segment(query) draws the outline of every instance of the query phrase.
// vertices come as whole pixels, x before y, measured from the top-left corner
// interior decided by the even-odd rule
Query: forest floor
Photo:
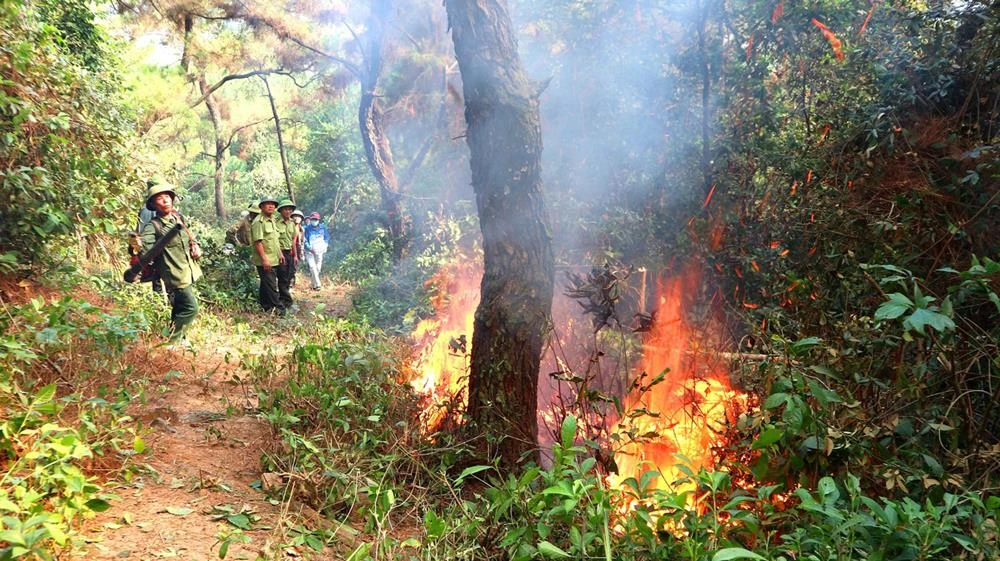
[[[225,559],[331,559],[335,558],[288,544],[298,528],[311,528],[319,515],[306,507],[268,497],[264,491],[273,475],[265,473],[261,461],[262,454],[275,448],[276,439],[266,421],[257,415],[257,401],[252,388],[239,382],[247,377],[241,371],[239,356],[270,351],[279,360],[295,345],[283,334],[291,322],[307,321],[322,303],[322,314],[343,315],[350,305],[346,287],[329,285],[318,291],[308,290],[307,280],[301,277],[296,297],[299,310],[280,320],[252,314],[242,318],[258,332],[271,329],[276,334],[248,344],[247,339],[218,328],[193,339],[196,345],[190,350],[150,349],[148,358],[165,370],[159,380],[151,380],[147,399],[130,413],[150,430],[143,434],[147,452],[135,458],[134,476],[107,489],[119,497],[106,512],[87,522],[83,531],[86,546],[73,553],[75,557],[142,560],[173,559],[200,561],[219,558],[220,538],[241,527],[249,543],[232,540]]]

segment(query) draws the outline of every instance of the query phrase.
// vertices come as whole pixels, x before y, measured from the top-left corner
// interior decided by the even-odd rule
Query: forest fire
[[[683,476],[677,465],[683,463],[693,471],[714,466],[713,448],[721,444],[721,433],[727,422],[734,420],[739,411],[746,408],[746,396],[732,389],[728,382],[727,365],[718,355],[707,348],[685,319],[684,301],[697,292],[700,276],[695,269],[689,269],[678,277],[661,279],[657,289],[658,305],[644,348],[641,368],[645,375],[635,383],[626,405],[626,411],[649,413],[622,419],[614,432],[635,435],[614,457],[620,473],[612,477],[612,484],[630,477],[640,478],[643,472],[651,470],[659,471],[659,476],[650,482],[651,487],[666,488]]]
[[[467,401],[467,380],[475,309],[479,302],[482,271],[479,265],[462,265],[457,262],[442,269],[427,282],[438,286],[438,291],[432,302],[436,312],[436,316],[420,321],[411,335],[419,352],[415,364],[416,375],[409,383],[416,390],[427,398],[422,421],[425,429],[434,430],[440,425],[451,404],[457,410],[463,409]]]
[[[661,474],[649,485],[660,488],[666,488],[683,474],[676,466],[682,461],[694,471],[714,466],[713,448],[721,444],[720,432],[746,405],[746,397],[730,387],[727,374],[728,364],[692,328],[685,319],[685,304],[698,290],[701,275],[690,267],[686,272],[676,277],[661,279],[657,287],[657,307],[644,342],[642,359],[630,369],[646,373],[633,384],[630,392],[620,387],[612,392],[623,398],[627,411],[647,413],[625,416],[609,431],[619,433],[626,444],[614,454],[619,474],[612,475],[611,482],[616,484],[628,477],[639,478],[644,471],[655,470]],[[474,314],[479,301],[479,288],[482,271],[478,266],[452,264],[442,269],[430,282],[438,286],[438,295],[433,303],[438,314],[419,323],[412,336],[419,353],[415,363],[415,376],[409,383],[427,398],[422,421],[425,428],[432,431],[439,428],[448,411],[462,411],[467,401],[466,392]],[[582,335],[566,326],[560,341],[561,349],[584,348],[582,341],[569,341]],[[578,321],[569,311],[569,301],[563,298],[560,307],[559,321],[570,323]],[[540,391],[561,394],[564,390],[547,386]],[[540,411],[545,422],[553,422],[550,411]],[[555,408],[553,395],[539,401]]]

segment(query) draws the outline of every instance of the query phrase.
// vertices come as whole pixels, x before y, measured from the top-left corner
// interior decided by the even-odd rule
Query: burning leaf
[[[835,56],[839,60],[844,60],[845,56],[842,50],[842,43],[830,29],[824,24],[815,18],[811,18],[811,23],[819,29],[830,44]]]
[[[772,12],[771,19],[772,24],[774,24],[782,17],[784,8],[784,4],[783,0],[778,2],[778,4],[774,8]]]

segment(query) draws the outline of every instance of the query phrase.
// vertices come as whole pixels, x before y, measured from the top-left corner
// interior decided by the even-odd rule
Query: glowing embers
[[[475,311],[479,303],[482,272],[481,265],[469,258],[465,264],[455,263],[444,267],[427,283],[437,285],[437,293],[432,302],[436,311],[436,316],[420,321],[412,335],[418,354],[414,364],[415,376],[410,381],[411,386],[426,398],[422,420],[423,427],[430,432],[437,429],[449,411],[459,412],[464,410],[467,400],[467,382]]]
[[[658,281],[658,306],[644,346],[640,372],[648,373],[638,379],[625,400],[626,415],[614,430],[623,437],[624,446],[614,455],[619,472],[610,479],[616,485],[630,476],[639,480],[642,473],[650,470],[659,471],[659,476],[651,479],[650,487],[665,488],[685,475],[678,468],[679,457],[686,458],[688,467],[693,471],[714,466],[713,449],[724,444],[723,432],[727,424],[734,421],[739,412],[746,409],[746,396],[732,389],[728,380],[728,365],[721,354],[710,348],[712,327],[695,332],[685,319],[684,303],[697,293],[701,275],[689,268],[683,275]]]

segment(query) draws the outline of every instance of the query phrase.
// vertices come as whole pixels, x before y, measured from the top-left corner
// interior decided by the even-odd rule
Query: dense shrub
[[[129,142],[132,126],[112,64],[97,66],[94,61],[105,56],[99,49],[98,32],[84,15],[90,11],[82,1],[62,5],[5,0],[0,5],[0,153],[4,153],[4,166],[0,173],[0,267],[8,269],[45,259],[53,261],[67,253],[66,235],[74,231],[114,233],[130,189]],[[49,6],[40,12],[37,6]]]

